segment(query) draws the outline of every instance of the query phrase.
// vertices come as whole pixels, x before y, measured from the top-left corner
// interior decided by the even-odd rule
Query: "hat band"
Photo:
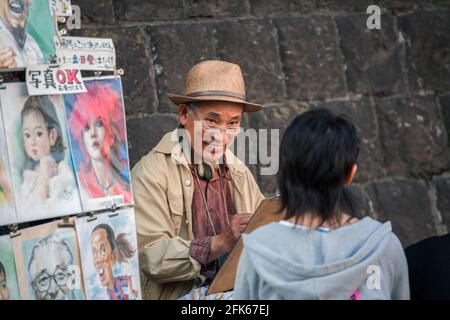
[[[241,94],[236,93],[227,91],[215,90],[208,90],[206,91],[201,91],[192,93],[187,95],[187,96],[191,97],[208,96],[215,96],[219,95],[223,96],[227,96],[241,99],[245,101],[246,100],[246,96]]]

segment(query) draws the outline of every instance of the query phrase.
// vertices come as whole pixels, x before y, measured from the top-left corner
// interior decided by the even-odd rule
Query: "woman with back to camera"
[[[289,125],[282,140],[280,154],[280,169],[277,177],[280,190],[281,210],[286,213],[284,220],[266,225],[243,237],[244,247],[239,263],[235,284],[234,299],[410,299],[407,264],[400,241],[392,231],[390,221],[383,224],[369,217],[357,218],[352,199],[347,188],[356,174],[359,149],[359,140],[355,126],[342,116],[336,116],[324,109],[316,109],[300,115]]]

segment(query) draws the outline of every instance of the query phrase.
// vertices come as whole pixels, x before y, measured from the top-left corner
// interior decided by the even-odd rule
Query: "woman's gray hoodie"
[[[243,234],[244,248],[239,262],[235,284],[234,299],[410,299],[407,261],[401,243],[392,231],[390,221],[383,224],[369,217],[366,217],[353,224],[328,231],[313,230],[275,222],[260,228],[247,235]]]

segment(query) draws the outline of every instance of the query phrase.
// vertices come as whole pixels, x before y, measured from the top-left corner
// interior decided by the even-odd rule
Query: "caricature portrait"
[[[53,38],[55,33],[49,9],[48,1],[28,0],[0,0],[0,68],[21,68],[31,64],[45,63],[47,61],[46,57],[54,52]]]
[[[34,38],[26,32],[26,28],[31,4],[33,0],[0,0],[0,37],[1,41],[0,48],[0,68],[13,68],[22,67],[28,64],[44,63],[43,54]]]
[[[106,214],[98,215],[96,220],[92,221],[85,219],[78,219],[76,228],[80,242],[80,247],[82,252],[89,250],[93,253],[82,256],[82,266],[86,289],[86,298],[91,299],[120,300],[132,300],[141,299],[139,273],[137,251],[137,245],[135,235],[134,214],[132,210],[122,210],[117,216],[111,217]]]
[[[74,262],[73,254],[68,244],[65,240],[53,235],[52,235],[38,241],[34,246],[28,261],[27,270],[30,281],[30,285],[32,289],[35,299],[40,300],[73,300],[75,297],[72,291],[67,287],[68,273],[68,269]]]
[[[113,266],[119,263],[125,263],[136,254],[136,249],[128,242],[126,233],[122,233],[116,236],[112,227],[107,224],[100,224],[95,227],[91,234],[91,245],[94,262],[95,267],[98,273],[102,286],[106,288],[108,296],[110,300],[130,300],[131,297],[137,297],[138,293],[133,287],[132,276],[126,275],[120,275],[114,276],[113,271]]]
[[[0,237],[0,300],[16,300],[20,299],[20,297],[17,279],[14,257],[12,250],[12,246],[11,241],[9,235]]]
[[[12,169],[13,188],[16,200],[17,215],[20,222],[35,220],[81,212],[80,200],[71,158],[65,123],[64,107],[62,98],[57,96],[28,96],[22,91],[27,89],[23,83],[11,83],[2,95],[2,104],[10,120],[6,125],[6,138],[8,142],[8,152]]]
[[[83,204],[93,199],[99,199],[107,197],[122,196],[124,205],[133,203],[130,182],[130,175],[125,125],[124,108],[120,79],[111,79],[85,81],[87,93],[70,94],[64,95],[73,158],[79,184]]]
[[[22,229],[20,235],[12,239],[21,295],[21,299],[32,300],[80,300],[84,299],[83,292],[80,259],[78,244],[76,233],[74,228],[58,228],[58,221],[54,221],[49,223],[28,228]]]

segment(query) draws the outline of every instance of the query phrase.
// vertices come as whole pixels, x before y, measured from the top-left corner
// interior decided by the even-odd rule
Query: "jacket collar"
[[[155,152],[166,154],[170,154],[172,159],[176,162],[185,166],[188,167],[188,162],[186,157],[179,142],[177,133],[178,129],[172,131],[165,134],[161,140],[154,149]],[[238,174],[245,174],[246,169],[244,164],[227,148],[225,155],[228,165],[233,172],[238,172]]]

